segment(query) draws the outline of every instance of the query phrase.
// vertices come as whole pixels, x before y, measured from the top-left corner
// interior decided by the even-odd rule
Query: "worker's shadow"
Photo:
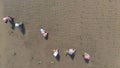
[[[59,61],[60,61],[60,57],[59,53],[56,57],[56,60]]]
[[[11,19],[11,21],[9,21],[11,25],[11,27],[14,31],[15,28],[15,25],[14,18],[10,17]],[[8,22],[8,21],[7,20],[7,22]]]
[[[48,32],[46,37],[44,37],[46,41],[47,39],[48,41],[49,34]]]
[[[74,60],[75,54],[75,53],[71,55],[69,55],[72,60]]]
[[[20,24],[20,29],[22,34],[24,35],[26,32],[26,30],[24,25],[23,22],[21,26]]]

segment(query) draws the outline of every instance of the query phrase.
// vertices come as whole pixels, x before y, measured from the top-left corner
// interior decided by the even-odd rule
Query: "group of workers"
[[[8,23],[8,22],[12,24],[12,27],[19,28],[23,26],[23,23],[22,22],[18,23],[14,23],[14,18],[9,16],[7,16],[3,18],[4,22],[7,23]]]
[[[75,55],[76,49],[71,49],[73,48],[69,49],[66,51],[66,55],[72,56],[71,57]],[[9,22],[12,23],[14,21],[12,17],[8,16],[4,17],[3,19],[5,23]],[[42,35],[44,38],[48,37],[48,33],[45,29],[41,28],[40,27],[40,31]],[[89,62],[90,58],[90,55],[88,53],[84,52],[83,57],[86,62]],[[53,55],[56,59],[59,55],[59,49],[54,49],[53,51]],[[15,23],[14,27],[15,25],[15,28],[18,28],[22,26],[24,24],[21,22],[19,23]]]
[[[75,55],[76,49],[71,48],[67,50],[65,54],[71,56],[69,57],[73,57]],[[83,56],[84,60],[88,63],[90,59],[90,55],[88,53],[84,52]],[[53,51],[53,55],[56,59],[59,55],[59,51],[60,53],[59,49],[54,49]]]

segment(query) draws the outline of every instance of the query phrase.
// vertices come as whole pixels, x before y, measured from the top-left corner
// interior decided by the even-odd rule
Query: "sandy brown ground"
[[[120,68],[120,15],[120,1],[118,0],[0,0],[0,16],[1,20],[0,27],[0,58],[0,68]],[[12,34],[12,29],[9,27],[11,27],[9,23],[7,24],[3,23],[2,18],[7,15],[11,16],[15,18],[15,22],[18,22],[23,21],[25,25],[26,30],[26,34],[24,35],[18,30],[20,29],[15,29]],[[74,59],[75,60],[72,60],[64,55],[64,51],[68,49],[69,48],[73,48],[77,49],[76,55]],[[41,35],[39,31],[39,30],[41,26],[48,30],[49,32],[49,39],[45,40]],[[55,60],[55,59],[52,55],[52,49],[54,49],[55,48],[59,48],[60,50],[60,55],[61,57],[59,62]],[[85,63],[82,57],[82,53],[85,51],[87,52],[91,55],[91,59],[89,64]],[[51,64],[50,61],[55,61],[55,64]],[[43,63],[39,64],[38,63],[40,59]]]

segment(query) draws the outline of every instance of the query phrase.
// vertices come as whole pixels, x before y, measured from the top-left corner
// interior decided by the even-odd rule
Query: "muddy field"
[[[120,1],[118,0],[0,0],[0,23],[0,55],[0,68],[120,68],[120,36]],[[23,22],[25,26],[25,32],[24,36],[19,29],[12,30],[10,25],[8,22],[6,25],[2,19],[5,16],[10,16],[14,17],[16,23],[17,22]],[[76,50],[76,54],[74,59],[73,60],[69,57],[65,55],[65,51],[70,48],[75,48]],[[44,28],[49,32],[49,36],[48,40],[45,40],[40,33],[39,30],[42,26]],[[54,58],[52,54],[52,50],[54,49],[56,48],[60,49],[60,61],[58,61]],[[91,55],[91,59],[89,64],[85,63],[85,62],[82,56],[84,51]],[[50,62],[52,61],[56,62],[53,64]],[[42,62],[39,64],[40,60]]]

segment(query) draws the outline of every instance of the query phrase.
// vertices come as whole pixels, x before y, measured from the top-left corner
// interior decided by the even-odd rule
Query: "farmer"
[[[71,49],[73,48],[70,49],[66,51],[66,55],[70,55],[71,56],[75,54],[76,49]]]
[[[89,54],[85,52],[83,56],[85,61],[88,63],[89,63],[90,57],[90,55]]]
[[[54,49],[53,51],[53,55],[56,59],[59,55],[59,49]]]
[[[40,31],[44,38],[45,36],[45,39],[48,35],[48,32],[47,32],[42,28],[41,27]]]
[[[2,19],[6,22],[4,23],[11,22],[13,21],[13,18],[9,16],[7,16]]]

